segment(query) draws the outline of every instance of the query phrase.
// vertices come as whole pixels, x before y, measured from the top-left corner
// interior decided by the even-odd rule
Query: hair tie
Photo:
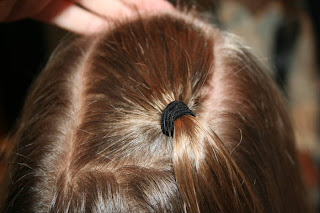
[[[161,127],[162,131],[165,135],[173,137],[174,129],[174,122],[179,118],[185,115],[190,115],[195,116],[194,114],[188,107],[184,102],[180,101],[173,101],[163,110],[161,118]]]

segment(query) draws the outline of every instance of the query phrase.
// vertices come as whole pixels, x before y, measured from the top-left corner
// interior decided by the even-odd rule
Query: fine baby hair
[[[10,157],[6,190],[2,205],[2,212],[66,212],[185,212],[258,213],[309,212],[307,198],[300,173],[293,135],[283,97],[263,66],[237,38],[213,27],[189,14],[172,12],[144,16],[118,24],[112,30],[92,36],[71,38],[60,45],[33,86],[27,99],[14,140],[14,148]]]

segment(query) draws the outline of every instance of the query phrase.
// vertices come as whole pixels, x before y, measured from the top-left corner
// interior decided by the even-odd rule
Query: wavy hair
[[[246,47],[233,36],[221,31],[190,15],[171,12],[147,16],[120,24],[112,30],[89,37],[78,37],[67,40],[58,48],[35,83],[27,99],[15,138],[15,147],[12,153],[7,191],[2,208],[3,212],[145,212],[195,212],[281,213],[285,212],[296,213],[309,211],[294,144],[294,139],[283,97],[265,69]],[[176,120],[172,139],[161,132],[160,121],[162,112],[168,104],[176,100],[183,101],[194,112],[195,117],[187,115]]]

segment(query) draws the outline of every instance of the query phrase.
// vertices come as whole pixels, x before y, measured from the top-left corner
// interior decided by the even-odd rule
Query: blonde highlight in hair
[[[26,102],[15,140],[16,145],[11,157],[10,176],[6,198],[2,208],[3,212],[235,212],[278,212],[308,212],[308,203],[303,195],[304,187],[300,175],[293,135],[282,96],[264,69],[246,48],[230,36],[188,14],[174,13],[153,15],[122,23],[111,31],[90,37],[75,38],[64,43],[52,58],[34,85]],[[196,116],[186,115],[175,120],[173,138],[164,135],[161,130],[160,123],[162,113],[168,104],[176,100],[184,102]]]

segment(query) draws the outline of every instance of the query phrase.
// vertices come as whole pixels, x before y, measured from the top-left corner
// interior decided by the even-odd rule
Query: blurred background
[[[317,7],[317,2],[312,0],[194,0],[170,0],[175,5],[186,6],[194,5],[204,18],[223,29],[238,35],[253,48],[259,59],[273,70],[272,75],[286,96],[293,122],[296,136],[299,155],[308,188],[311,195],[311,200],[315,203],[320,213],[320,186],[319,182],[320,154],[320,128],[319,124],[320,116],[319,111],[320,101],[319,90],[320,60],[320,20]],[[0,52],[1,69],[0,74],[0,181],[7,165],[3,160],[5,154],[10,147],[10,133],[14,132],[15,126],[22,110],[25,97],[32,82],[45,65],[52,51],[67,32],[60,29],[31,20],[22,20],[17,22],[0,24],[0,38],[2,42]]]

